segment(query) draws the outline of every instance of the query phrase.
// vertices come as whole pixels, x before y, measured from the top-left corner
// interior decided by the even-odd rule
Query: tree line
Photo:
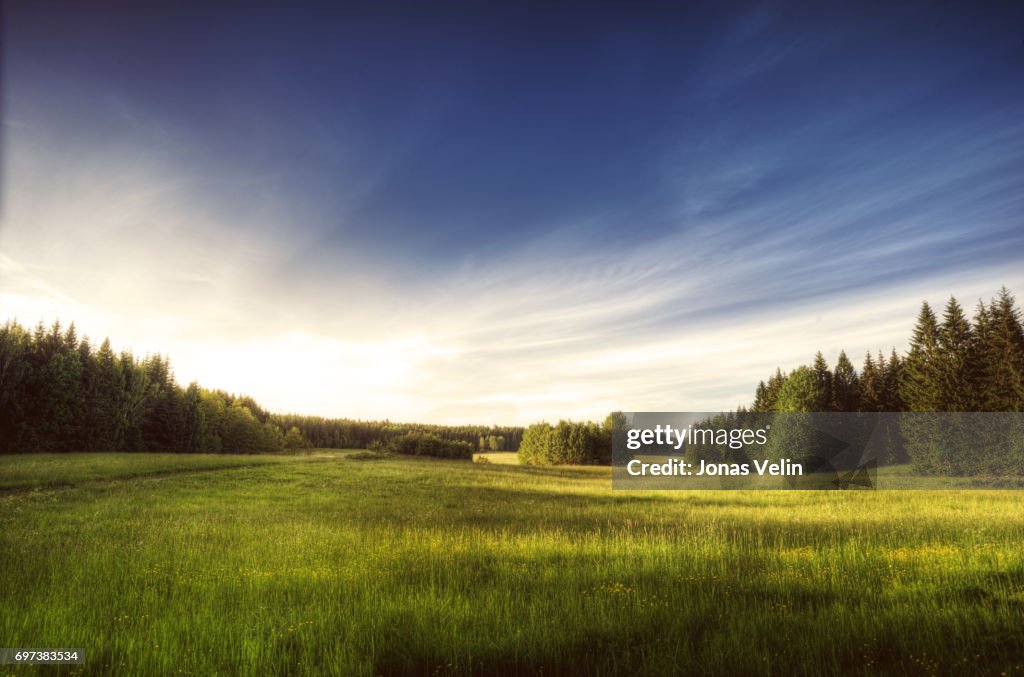
[[[1024,475],[1024,423],[1014,412],[1024,412],[1024,327],[1013,297],[1005,287],[988,304],[980,300],[970,321],[957,300],[951,296],[940,319],[926,301],[921,306],[906,354],[901,357],[893,350],[888,357],[867,353],[859,373],[843,351],[832,369],[819,350],[812,363],[785,373],[780,370],[757,386],[753,405],[706,421],[707,428],[773,424],[771,442],[763,452],[771,458],[804,450],[812,455],[823,453],[829,443],[814,432],[813,421],[845,440],[865,443],[872,434],[879,464],[911,462],[919,473],[932,475],[1005,477]],[[702,444],[686,450],[691,458],[730,462],[744,458],[749,450]],[[847,461],[857,462],[859,444],[851,444]],[[865,415],[843,418],[827,416],[831,413],[859,413]],[[834,465],[845,461],[838,456],[828,459]]]
[[[1024,412],[1024,327],[1014,298],[1005,287],[988,303],[979,300],[973,319],[968,320],[959,302],[951,296],[940,320],[927,302],[922,304],[906,355],[867,352],[859,372],[843,350],[832,369],[819,350],[811,364],[800,366],[787,373],[779,369],[756,387],[753,404],[703,420],[699,427],[728,430],[737,427],[763,427],[774,420],[788,428],[772,432],[773,450],[816,445],[793,416],[776,418],[772,414],[862,412],[866,413],[987,412]],[[1024,439],[1018,417],[947,417],[907,416],[886,418],[881,433],[887,455],[879,460],[885,464],[912,460],[919,471],[940,474],[1024,474]],[[613,421],[615,414],[603,425],[562,421],[556,427],[543,422],[527,428],[519,451],[522,462],[544,464],[608,463]],[[688,456],[714,461],[743,460],[748,451],[719,444],[691,445]],[[830,419],[834,425],[846,426],[845,434],[857,435],[866,430],[864,420]]]
[[[392,440],[413,433],[432,436],[448,441],[464,443],[474,451],[514,451],[518,449],[524,431],[523,427],[505,426],[423,424],[337,418],[330,418],[293,414],[271,414],[268,419],[283,429],[297,428],[312,446],[320,448],[353,448],[368,449],[375,444],[377,448],[387,448]]]
[[[1024,412],[1024,328],[1013,296],[1005,287],[987,304],[979,300],[972,322],[968,320],[959,302],[953,296],[947,301],[941,321],[926,301],[922,304],[906,355],[901,357],[893,350],[889,357],[867,353],[859,373],[844,352],[840,352],[834,369],[830,369],[820,350],[811,365],[800,366],[788,373],[779,370],[767,380],[758,383],[751,412]]]
[[[264,409],[252,397],[206,389],[193,382],[183,387],[176,382],[169,360],[158,354],[138,359],[129,351],[114,352],[107,338],[95,349],[87,337],[80,338],[73,324],[64,329],[58,321],[46,329],[40,322],[31,332],[12,320],[0,327],[0,453],[91,451],[245,453],[274,452],[314,447],[387,449],[395,452],[464,457],[476,450],[517,449],[524,429],[515,427],[426,425],[275,414]]]

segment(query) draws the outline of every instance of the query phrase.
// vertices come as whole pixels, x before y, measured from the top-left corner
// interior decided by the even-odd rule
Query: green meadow
[[[532,468],[503,463],[503,456],[476,463],[324,451],[302,456],[108,455],[24,455],[0,457],[0,642],[7,647],[85,647],[84,666],[0,666],[0,674],[152,675],[625,674],[972,674],[1024,674],[1024,503],[1019,492],[979,490],[819,492],[762,491],[612,492],[608,468]]]

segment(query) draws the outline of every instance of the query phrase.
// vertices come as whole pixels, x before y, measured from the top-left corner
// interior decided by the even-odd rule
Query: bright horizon
[[[352,5],[337,13],[120,8],[116,19],[72,2],[5,5],[3,52],[2,201],[0,205],[0,321],[75,323],[80,333],[134,352],[167,354],[180,382],[248,394],[273,412],[434,423],[528,424],[540,420],[603,418],[609,411],[717,411],[751,403],[759,379],[810,361],[820,348],[831,365],[842,348],[859,368],[866,350],[905,350],[921,300],[940,308],[954,294],[969,314],[1004,285],[1024,296],[1024,53],[1020,41],[1021,10],[983,15],[952,6],[939,15],[908,7],[868,18],[849,8],[720,11],[709,5],[666,14],[547,16],[541,27],[526,13],[444,15],[414,9],[392,15]],[[837,27],[825,39],[813,29],[824,20]]]

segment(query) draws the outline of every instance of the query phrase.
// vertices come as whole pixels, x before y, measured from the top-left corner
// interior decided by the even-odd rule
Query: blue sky
[[[2,84],[3,200],[0,204],[0,309],[26,323],[74,319],[84,331],[138,351],[170,353],[180,379],[251,393],[273,409],[366,418],[499,422],[598,417],[612,409],[715,410],[750,401],[755,383],[778,365],[790,369],[822,349],[831,361],[843,347],[859,362],[865,349],[903,349],[921,299],[940,304],[953,293],[969,307],[1004,284],[1024,294],[1024,8],[1007,3],[676,3],[633,7],[344,3],[252,7],[250,3],[41,3],[5,4]]]

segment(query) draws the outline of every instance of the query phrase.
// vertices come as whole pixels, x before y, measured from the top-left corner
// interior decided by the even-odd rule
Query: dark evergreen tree
[[[751,409],[756,412],[771,412],[776,410],[777,401],[779,393],[786,380],[787,376],[778,367],[775,374],[770,376],[767,383],[762,382],[764,388],[759,390],[754,403]]]
[[[1016,309],[1014,298],[1004,286],[996,299],[991,302],[988,310],[984,344],[979,347],[983,385],[980,396],[991,411],[1024,411],[1024,329],[1021,325],[1020,312]]]
[[[944,311],[943,321],[938,333],[938,349],[934,357],[934,375],[937,394],[936,410],[954,412],[978,410],[978,404],[975,396],[976,388],[976,375],[974,335],[969,323],[956,299],[951,296]]]
[[[761,380],[756,388],[754,401],[752,407],[753,411],[770,411],[770,408],[768,404],[768,393],[767,386],[764,380]]]
[[[883,411],[882,405],[884,384],[883,379],[884,359],[879,367],[876,363],[869,350],[865,356],[861,374],[861,403],[860,407],[862,411],[871,412]]]
[[[920,412],[941,411],[942,399],[937,361],[939,350],[939,329],[936,318],[928,303],[923,302],[913,334],[909,352],[904,362],[899,387],[900,398],[905,402],[910,411]]]
[[[182,445],[184,424],[180,389],[176,384],[168,362],[158,354],[145,359],[142,367],[144,371],[147,391],[140,425],[143,449],[157,451],[174,451]]]
[[[862,388],[860,379],[853,365],[848,358],[845,351],[841,351],[838,357],[833,377],[832,400],[832,409],[841,412],[852,412],[859,411],[861,407]]]
[[[123,387],[117,414],[123,434],[122,444],[125,451],[144,451],[143,423],[147,407],[146,397],[149,393],[148,374],[145,368],[137,363],[130,352],[123,351],[119,358],[119,365],[123,379]]]
[[[197,383],[193,382],[185,389],[180,401],[181,410],[180,416],[181,425],[179,449],[185,453],[197,452],[201,450],[203,434],[206,423],[202,402],[201,391]]]
[[[827,362],[819,350],[815,356],[813,367],[814,376],[817,381],[821,399],[821,408],[817,411],[826,411],[831,409],[831,406],[834,401],[833,382],[833,375],[828,366]]]
[[[35,424],[27,428],[26,444],[31,449],[50,452],[71,451],[75,435],[75,411],[80,397],[81,367],[77,350],[70,350],[69,340],[74,338],[73,330],[67,333],[63,332],[59,322],[55,322],[46,334],[39,325],[29,358],[32,369],[32,376],[27,394],[27,408],[26,417]]]
[[[882,374],[882,394],[880,411],[891,412],[899,412],[909,410],[901,395],[901,383],[903,379],[904,363],[894,349],[892,349],[888,361],[884,361],[880,351],[879,356],[879,364],[885,364]]]
[[[993,392],[989,385],[989,355],[988,351],[992,343],[991,322],[988,309],[983,301],[979,299],[975,312],[973,327],[974,339],[971,354],[971,360],[976,368],[973,397],[977,411],[994,411]]]
[[[75,430],[77,434],[72,449],[79,451],[95,451],[97,431],[92,417],[93,410],[97,397],[96,389],[98,373],[98,363],[93,354],[92,347],[86,336],[79,343],[78,353],[81,367],[79,388],[80,396],[75,411]]]
[[[111,347],[109,339],[105,339],[96,353],[95,358],[96,363],[92,397],[90,399],[90,442],[92,450],[101,451],[120,450],[124,448],[124,421],[121,415],[121,410],[125,384],[122,366]]]
[[[16,451],[24,440],[28,401],[26,395],[26,391],[31,374],[29,358],[32,340],[30,334],[15,322],[9,321],[0,328],[0,413],[0,451]]]

